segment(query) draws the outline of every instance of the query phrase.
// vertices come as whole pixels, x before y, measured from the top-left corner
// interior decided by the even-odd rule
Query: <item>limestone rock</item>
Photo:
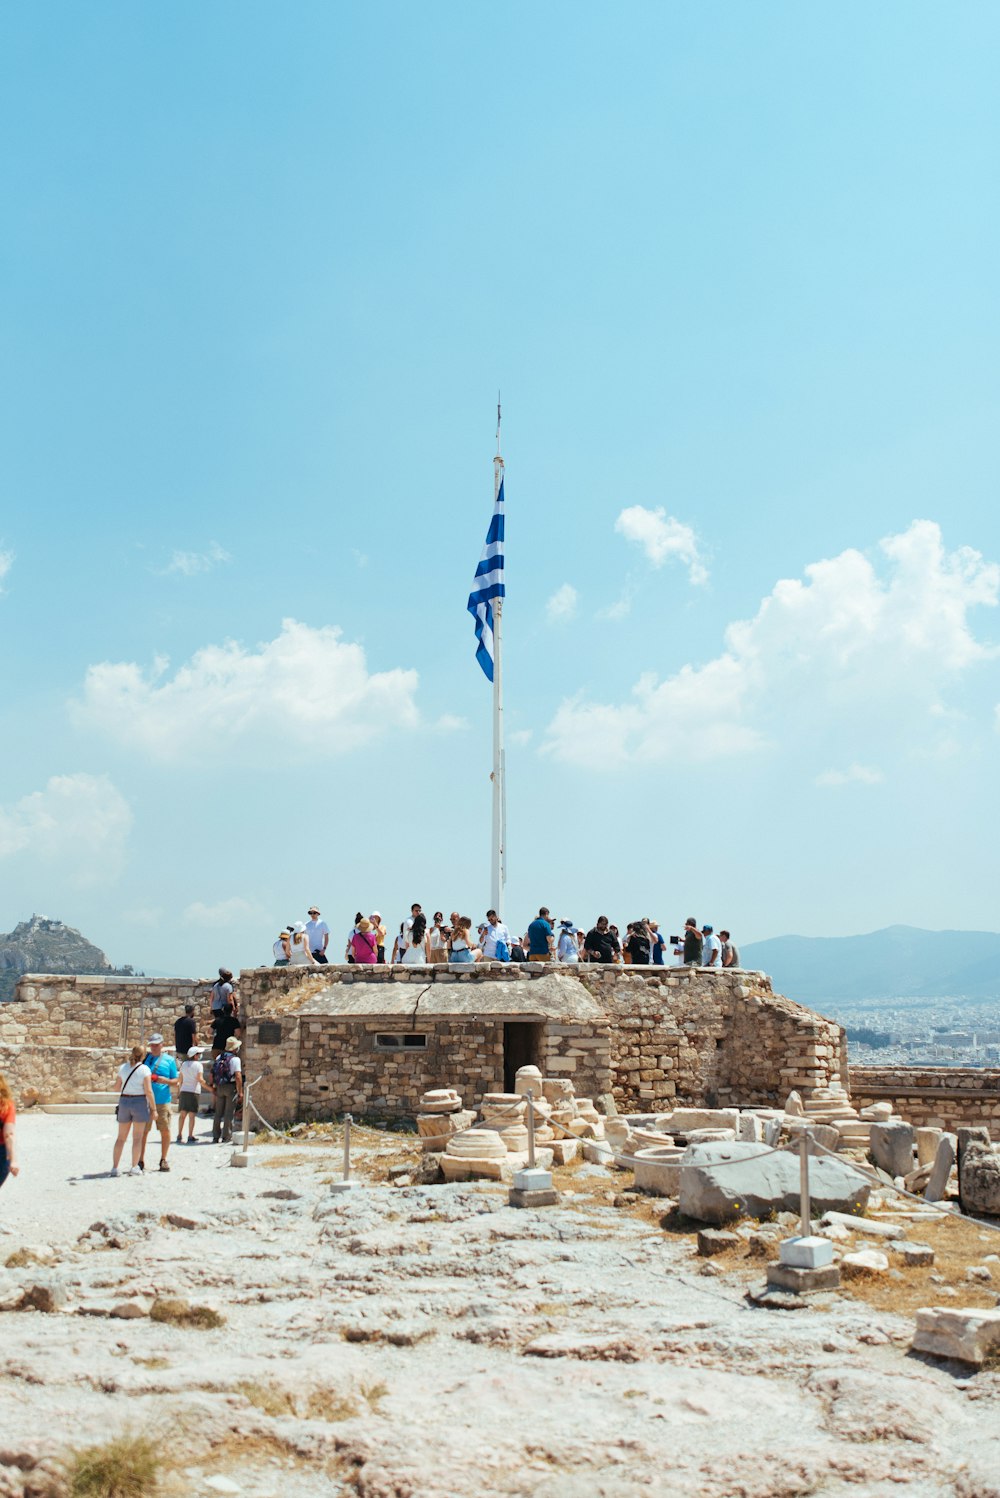
[[[33,1308],[44,1313],[51,1313],[64,1308],[68,1299],[65,1286],[61,1280],[54,1276],[32,1276],[23,1283],[22,1309]]]
[[[543,1078],[540,1069],[536,1066],[528,1065],[518,1069],[515,1078],[514,1090],[516,1095],[523,1096],[530,1090],[535,1100],[543,1097]]]
[[[851,1253],[844,1254],[840,1262],[841,1271],[845,1277],[860,1276],[885,1273],[889,1268],[889,1261],[887,1255],[879,1250],[871,1248],[858,1250]]]
[[[506,1146],[496,1131],[489,1129],[470,1129],[454,1135],[448,1141],[446,1153],[449,1157],[484,1159],[502,1159],[507,1153]]]
[[[741,1247],[743,1241],[738,1233],[719,1229],[700,1229],[697,1235],[697,1252],[699,1256],[708,1257],[737,1249]]]
[[[630,1125],[623,1119],[619,1117],[607,1119],[605,1123],[605,1131],[608,1142],[615,1151],[621,1151],[626,1145],[632,1132]]]
[[[957,1159],[957,1140],[954,1134],[942,1132],[937,1141],[933,1163],[924,1191],[925,1198],[930,1201],[938,1201],[944,1198],[950,1177]]]
[[[871,1129],[870,1152],[873,1163],[893,1178],[906,1176],[913,1168],[915,1132],[912,1126],[904,1123],[874,1123]]]
[[[899,1256],[904,1264],[909,1267],[928,1267],[934,1263],[934,1249],[929,1245],[921,1243],[896,1240],[891,1240],[887,1246]]]
[[[804,1109],[801,1096],[797,1091],[793,1090],[788,1096],[784,1106],[784,1111],[786,1115],[793,1117],[800,1117],[804,1116]]]
[[[1000,1216],[1000,1153],[996,1153],[975,1142],[970,1142],[961,1161],[959,1176],[960,1201],[963,1211],[993,1216]]]
[[[892,1106],[890,1102],[876,1102],[860,1110],[859,1118],[872,1122],[888,1122],[892,1116]]]
[[[543,1088],[545,1100],[552,1103],[567,1099],[572,1099],[574,1095],[574,1087],[572,1081],[567,1078],[556,1077],[543,1079]]]
[[[690,1146],[684,1157],[678,1203],[680,1212],[693,1219],[719,1225],[743,1214],[761,1218],[779,1211],[797,1212],[799,1205],[799,1159],[784,1150],[761,1157],[759,1146],[738,1142]],[[865,1210],[871,1186],[838,1160],[820,1157],[810,1166],[810,1184],[814,1215],[833,1209],[851,1213]]]
[[[937,1357],[953,1359],[979,1366],[1000,1348],[1000,1309],[989,1310],[933,1307],[919,1309],[916,1313],[916,1327],[912,1347],[914,1351],[927,1353]]]
[[[685,1158],[687,1151],[679,1147],[667,1145],[659,1147],[640,1150],[634,1157],[634,1184],[636,1188],[659,1196],[677,1197],[680,1189],[681,1175],[680,1162]]]
[[[734,1108],[721,1109],[699,1108],[682,1106],[674,1109],[664,1127],[670,1134],[682,1134],[686,1136],[693,1130],[710,1129],[723,1129],[732,1130],[734,1138],[739,1122],[739,1110]]]
[[[939,1128],[923,1126],[915,1128],[918,1165],[933,1165],[937,1149],[937,1145],[943,1131]]]

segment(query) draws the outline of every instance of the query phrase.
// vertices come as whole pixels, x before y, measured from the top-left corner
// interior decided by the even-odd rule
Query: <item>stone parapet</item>
[[[961,1126],[981,1124],[989,1127],[993,1138],[1000,1138],[1000,1069],[933,1067],[890,1067],[851,1065],[850,1086],[856,1106],[863,1107],[873,1102],[892,1101],[895,1110],[914,1125],[936,1127],[953,1132]]]

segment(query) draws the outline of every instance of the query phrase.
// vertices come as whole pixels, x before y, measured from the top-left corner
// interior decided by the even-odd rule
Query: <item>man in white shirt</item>
[[[497,945],[498,941],[506,944],[507,954],[507,960],[509,960],[511,941],[509,930],[504,923],[500,921],[496,911],[491,909],[487,913],[487,925],[483,928],[482,955],[484,960],[497,960]]]
[[[305,925],[305,932],[308,945],[313,957],[318,963],[327,964],[328,960],[326,954],[330,933],[328,924],[320,918],[320,911],[315,907],[310,907],[308,913],[309,919]]]
[[[711,925],[703,925],[702,930],[703,943],[702,966],[709,967],[722,968],[721,955],[722,945],[719,937],[715,935]]]

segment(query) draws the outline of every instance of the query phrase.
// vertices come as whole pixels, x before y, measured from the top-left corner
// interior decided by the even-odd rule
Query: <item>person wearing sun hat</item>
[[[232,1035],[226,1042],[224,1050],[215,1058],[212,1068],[212,1083],[215,1093],[215,1102],[213,1126],[213,1143],[230,1142],[232,1138],[234,1113],[237,1099],[243,1100],[243,1086],[241,1062],[238,1053],[242,1043]]]
[[[320,965],[310,950],[306,926],[304,922],[296,922],[292,925],[290,948],[290,966],[315,966]]]
[[[571,920],[560,920],[560,933],[557,945],[557,959],[560,963],[569,964],[578,964],[580,960],[580,955],[576,932],[575,923]]]
[[[280,932],[278,937],[273,944],[274,967],[280,967],[289,966],[291,953],[290,946],[291,931],[289,927],[284,927]]]
[[[152,1116],[145,1126],[139,1163],[140,1170],[145,1170],[145,1148],[154,1123],[160,1135],[161,1151],[159,1166],[160,1171],[169,1171],[168,1155],[171,1138],[171,1090],[177,1083],[179,1076],[178,1067],[173,1057],[163,1052],[164,1038],[163,1033],[156,1032],[150,1035],[144,1063],[149,1069],[155,1108],[155,1120]]]
[[[328,963],[328,958],[326,954],[330,935],[329,925],[321,919],[319,908],[313,904],[308,911],[309,919],[305,926],[305,931],[310,951],[316,962],[324,965]]]
[[[362,917],[352,933],[349,945],[354,964],[372,965],[378,961],[378,941],[377,934],[368,918]]]

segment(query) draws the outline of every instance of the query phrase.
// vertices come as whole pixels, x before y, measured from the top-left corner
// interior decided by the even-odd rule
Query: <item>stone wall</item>
[[[503,1021],[497,1009],[532,1015],[531,983],[555,972],[578,981],[607,1017],[593,1023],[554,1013],[540,1027],[539,1063],[545,1072],[572,1077],[579,1096],[612,1093],[620,1111],[659,1111],[676,1103],[779,1103],[793,1087],[804,1093],[837,1077],[847,1080],[841,1027],[773,993],[769,979],[761,973],[673,968],[552,967],[479,964],[469,968],[263,968],[242,971],[237,985],[245,1023],[244,1065],[249,1078],[262,1077],[255,1095],[263,1115],[275,1122],[339,1111],[411,1113],[420,1092],[435,1086],[458,1085],[468,1099],[503,1087]],[[44,1099],[68,1101],[80,1090],[103,1090],[90,1063],[68,1058],[61,1072],[56,1052],[104,1047],[110,1051],[106,1076],[113,1077],[118,1053],[144,1033],[158,1027],[170,1040],[174,1019],[193,1001],[203,1036],[208,1036],[209,982],[202,980],[24,976],[14,1002],[0,1007],[0,1047],[28,1045],[51,1049],[43,1074],[39,1057],[10,1064],[26,1087],[29,1068],[44,1076]],[[375,1007],[365,1019],[299,1013],[303,1006],[333,983],[389,986],[397,1001],[401,984],[418,985],[413,998],[429,1015],[420,1021],[429,1043],[422,1052],[375,1051],[368,1037],[394,1027]],[[448,1016],[448,993],[465,994],[482,984],[504,984],[510,993],[476,1021],[475,1002]],[[442,985],[440,1002],[425,997],[432,985]]]
[[[18,1106],[26,1107],[37,1101],[65,1102],[74,1100],[82,1092],[111,1092],[117,1087],[117,1068],[128,1058],[129,1050],[117,1047],[91,1049],[78,1047],[25,1044],[21,1045],[0,1045],[0,1072],[8,1081]]]
[[[850,1083],[853,1100],[858,1108],[877,1101],[892,1101],[896,1111],[914,1125],[939,1127],[954,1131],[958,1126],[982,1124],[989,1127],[994,1138],[1000,1138],[1000,1069],[977,1069],[971,1068],[850,1066]]]
[[[781,1104],[793,1088],[805,1094],[838,1078],[846,1081],[846,1049],[841,1026],[773,993],[768,976],[750,971],[716,972],[694,968],[635,969],[587,965],[580,968],[580,979],[605,1009],[610,1020],[612,1089],[619,1112],[667,1110],[677,1102],[723,1105],[731,1103]]]

